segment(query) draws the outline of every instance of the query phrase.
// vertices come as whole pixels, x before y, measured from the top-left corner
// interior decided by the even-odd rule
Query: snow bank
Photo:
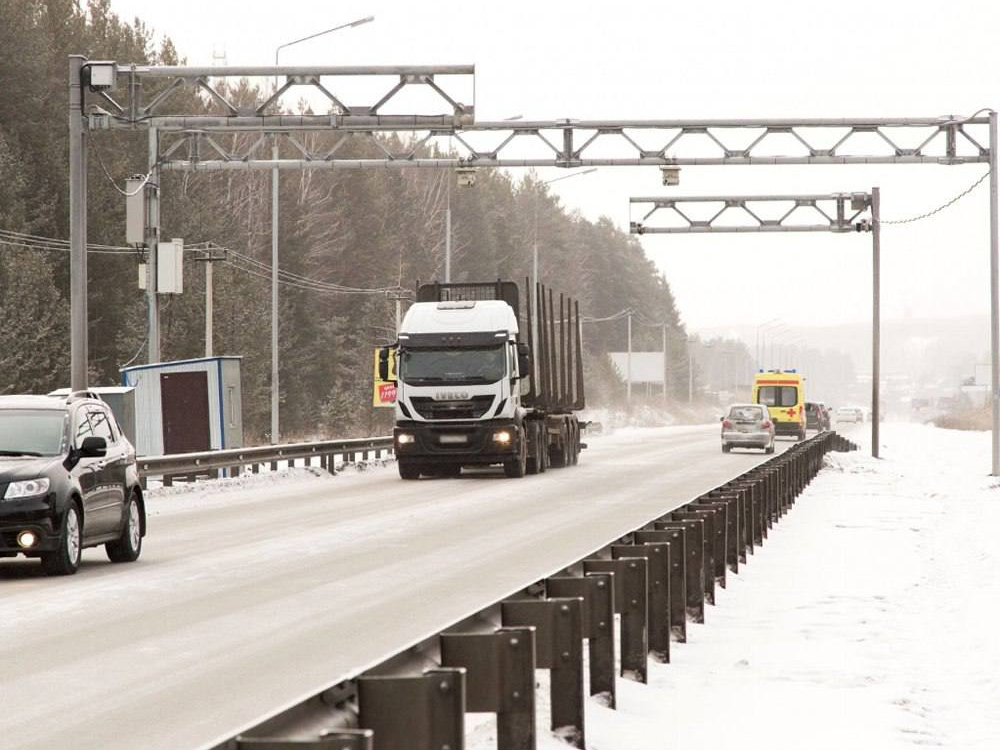
[[[995,698],[1000,688],[1000,555],[994,537],[1000,525],[1000,484],[989,476],[989,434],[946,431],[925,425],[883,425],[883,460],[875,461],[862,452],[829,455],[826,467],[750,561],[717,597],[717,606],[708,608],[705,625],[689,625],[689,642],[672,646],[672,665],[650,664],[649,686],[619,679],[617,712],[591,699],[587,706],[587,746],[593,750],[659,750],[688,747],[781,750],[852,748],[879,750],[925,746],[971,749],[996,747],[1000,737],[1000,709]],[[539,680],[539,746],[547,750],[567,746],[547,732],[547,681]],[[488,721],[470,725],[472,750],[495,748],[495,733]]]

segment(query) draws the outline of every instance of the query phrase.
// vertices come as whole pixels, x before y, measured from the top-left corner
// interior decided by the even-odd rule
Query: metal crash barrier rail
[[[391,436],[382,437],[298,443],[147,457],[138,457],[137,463],[143,487],[147,486],[147,479],[157,477],[162,478],[164,486],[170,486],[176,477],[199,477],[216,478],[223,475],[235,476],[245,467],[250,467],[253,473],[259,473],[261,465],[269,465],[272,470],[277,470],[281,462],[293,468],[299,460],[303,466],[317,466],[334,474],[338,455],[350,463],[360,460],[378,459],[393,452],[393,440]]]
[[[661,515],[557,573],[453,625],[421,643],[400,650],[374,667],[343,676],[322,692],[214,746],[211,750],[442,750],[463,750],[465,712],[495,713],[497,750],[533,750],[537,746],[535,669],[550,670],[551,729],[574,748],[586,748],[584,709],[587,695],[600,695],[605,705],[616,708],[616,679],[646,683],[648,659],[669,664],[671,642],[685,642],[688,622],[703,623],[717,591],[763,544],[821,468],[827,452],[857,450],[858,446],[829,430],[790,447],[787,451]],[[620,662],[616,670],[615,630],[620,644]]]

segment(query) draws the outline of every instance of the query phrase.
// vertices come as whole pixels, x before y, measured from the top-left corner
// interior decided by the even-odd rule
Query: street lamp
[[[761,324],[756,327],[756,340],[755,351],[756,365],[757,369],[761,369],[762,363],[761,336],[762,332],[781,323],[781,318],[775,318]]]
[[[272,157],[275,163],[272,172],[272,228],[271,317],[271,346],[272,350],[271,373],[271,444],[277,444],[279,436],[279,381],[278,358],[278,252],[279,206],[278,196],[279,186],[279,169],[277,163],[279,156],[278,143],[276,137],[272,143]],[[279,56],[282,49],[344,29],[356,27],[374,21],[374,16],[368,16],[363,18],[309,35],[280,45],[276,47],[274,60],[275,68],[279,66]],[[278,77],[276,72],[275,79],[275,90],[278,91]]]

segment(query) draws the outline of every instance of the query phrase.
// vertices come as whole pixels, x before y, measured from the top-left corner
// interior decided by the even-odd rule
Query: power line
[[[991,170],[987,170],[984,174],[979,177],[975,182],[966,189],[943,204],[927,212],[909,218],[893,220],[880,219],[880,224],[892,225],[907,224],[931,217],[956,203],[969,194],[976,188],[991,174]]]

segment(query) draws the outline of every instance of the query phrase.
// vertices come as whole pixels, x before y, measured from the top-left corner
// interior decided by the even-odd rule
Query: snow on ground
[[[650,664],[649,686],[619,679],[617,712],[590,700],[587,706],[587,746],[593,750],[660,750],[673,747],[812,750],[854,748],[880,750],[931,746],[969,750],[996,747],[1000,739],[1000,630],[1000,554],[994,540],[1000,524],[1000,483],[988,475],[990,436],[985,433],[954,432],[921,425],[882,425],[882,460],[873,460],[865,451],[829,455],[824,469],[753,557],[706,612],[706,625],[689,625],[689,643],[673,645],[671,665]],[[539,695],[539,747],[548,750],[567,746],[547,732],[547,689],[542,678]],[[477,720],[470,727],[472,750],[496,747],[493,722]],[[866,438],[860,428],[850,436],[860,443]]]

